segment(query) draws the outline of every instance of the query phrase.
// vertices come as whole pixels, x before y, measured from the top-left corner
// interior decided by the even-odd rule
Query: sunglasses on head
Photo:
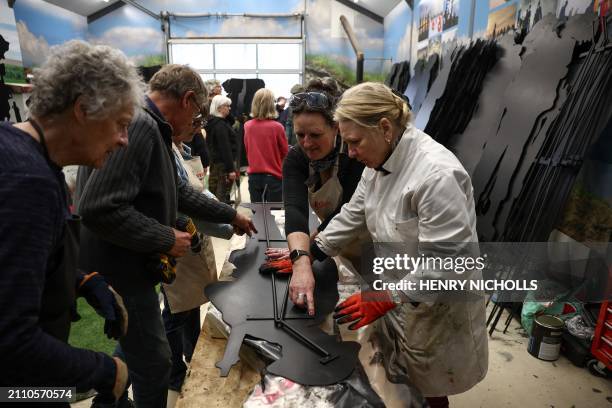
[[[290,100],[289,105],[291,108],[295,108],[305,103],[308,108],[325,110],[330,108],[331,106],[329,99],[325,94],[318,92],[304,92],[302,93],[298,93],[292,96]]]

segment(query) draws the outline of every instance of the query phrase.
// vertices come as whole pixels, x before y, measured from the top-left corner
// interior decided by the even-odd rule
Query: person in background
[[[127,361],[136,407],[166,407],[171,367],[171,352],[162,322],[156,286],[162,279],[160,271],[161,254],[178,259],[190,250],[191,234],[175,228],[178,210],[194,218],[200,218],[213,222],[232,223],[238,232],[250,234],[254,228],[252,222],[229,206],[207,198],[177,177],[174,156],[172,152],[172,135],[192,134],[195,121],[200,121],[207,98],[206,90],[199,74],[187,66],[170,64],[161,68],[150,80],[145,107],[137,112],[128,129],[129,145],[109,156],[107,165],[100,169],[81,167],[77,179],[75,198],[77,212],[83,217],[81,263],[86,268],[90,265],[99,265],[98,269],[122,296],[130,317],[131,328],[119,343],[116,353]],[[111,403],[109,395],[98,393],[93,406],[103,407]],[[127,400],[127,390],[120,402]]]
[[[204,82],[204,84],[208,93],[208,103],[210,106],[210,103],[215,96],[223,94],[222,93],[222,87],[220,81],[215,79],[209,79]]]
[[[162,291],[164,298],[164,307],[162,314],[165,329],[172,355],[172,366],[170,376],[169,389],[180,392],[184,381],[187,369],[185,362],[189,363],[192,358],[196,343],[200,333],[200,306],[207,301],[204,295],[204,289],[210,283],[216,281],[217,273],[215,263],[215,257],[210,236],[203,234],[204,230],[214,236],[229,239],[233,234],[233,227],[228,224],[213,224],[197,219],[192,219],[200,237],[201,247],[198,252],[189,251],[185,256],[177,259],[177,278],[170,284],[162,284]],[[191,156],[190,148],[184,143],[192,139],[194,133],[199,135],[204,119],[194,120],[194,128],[192,132],[188,132],[172,136],[173,143],[172,147],[176,164],[178,176],[183,182],[187,183],[196,191],[204,194],[204,185],[194,170],[199,169],[199,159]]]
[[[434,254],[437,247],[447,256],[452,256],[456,250],[478,242],[472,184],[468,174],[452,153],[410,123],[411,113],[405,100],[383,84],[368,82],[355,86],[344,93],[335,111],[342,139],[347,144],[349,156],[367,165],[351,199],[318,235],[311,246],[311,254],[317,260],[339,253],[358,231],[367,228],[374,243],[404,243],[410,256],[419,257],[425,247]],[[463,299],[450,303],[437,300],[418,303],[411,291],[363,291],[351,296],[336,308],[338,323],[353,322],[348,328],[354,330],[374,322],[388,377],[404,375],[422,392],[432,408],[448,407],[448,395],[466,392],[484,378],[488,367],[488,352],[485,325],[485,304],[482,296],[473,300]],[[289,296],[299,306],[305,306],[314,313],[315,302],[313,298],[314,278],[309,262],[303,262],[299,268],[294,267]]]
[[[206,177],[210,164],[210,153],[206,141],[206,132],[202,127],[201,131],[194,133],[193,138],[188,142],[182,143],[186,146],[189,147],[191,156],[195,156],[199,157],[202,165],[202,169],[203,173],[201,177]],[[204,121],[204,125],[207,123]]]
[[[252,103],[250,115],[253,119],[246,122],[244,142],[248,161],[249,190],[251,202],[262,202],[265,198],[265,202],[282,202],[282,163],[287,154],[288,148],[283,126],[275,120],[277,115],[274,103],[274,96],[271,90],[262,87],[255,93]],[[262,197],[265,188],[266,196]]]
[[[287,119],[287,115],[288,113],[286,108],[286,104],[287,100],[284,96],[279,96],[276,101],[276,103],[275,108],[277,113],[277,117],[276,120],[284,127]]]
[[[210,164],[208,148],[206,144],[206,132],[202,127],[202,131],[195,133],[191,141],[184,143],[190,147],[192,155],[200,157],[204,171],[207,171]],[[211,106],[210,105],[214,96],[222,94],[222,88],[219,80],[214,79],[210,79],[203,82],[208,93],[208,101],[207,106]]]
[[[286,138],[287,136],[288,145],[293,146],[296,142],[295,135],[293,130],[293,126],[292,109],[290,105],[286,110],[287,112],[285,124],[284,123]],[[305,88],[300,84],[295,84],[290,91],[292,95],[303,92]]]
[[[6,122],[0,124],[0,230],[4,239],[0,248],[0,305],[2,312],[0,316],[0,387],[28,386],[76,387],[78,393],[93,389],[110,394],[113,401],[122,394],[128,378],[126,365],[120,360],[99,352],[76,348],[67,344],[75,296],[82,296],[106,319],[105,331],[109,337],[118,338],[127,331],[127,317],[119,299],[99,274],[77,272],[79,218],[70,215],[62,167],[68,165],[87,165],[101,169],[111,152],[128,144],[127,129],[136,109],[143,103],[144,86],[135,69],[121,51],[105,46],[95,46],[78,40],[54,47],[45,63],[34,71],[33,90],[30,100],[30,114],[27,122],[13,124]]]
[[[236,180],[238,173],[236,169],[234,156],[232,152],[232,146],[235,142],[236,136],[233,130],[225,119],[230,113],[231,100],[225,96],[217,95],[212,100],[210,107],[210,114],[206,128],[207,137],[206,141],[210,154],[209,190],[222,202],[229,203],[229,195],[231,186]]]

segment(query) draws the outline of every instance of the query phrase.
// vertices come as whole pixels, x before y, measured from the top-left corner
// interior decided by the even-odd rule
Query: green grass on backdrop
[[[26,84],[26,80],[24,71],[23,67],[18,66],[10,64],[5,64],[6,76],[5,74],[4,79],[5,83]]]
[[[324,55],[316,54],[309,54],[305,56],[307,64],[317,69],[323,69],[329,73],[338,80],[350,86],[355,85],[356,83],[356,67],[349,67]],[[385,78],[384,74],[364,72],[364,80],[367,81],[383,82]]]

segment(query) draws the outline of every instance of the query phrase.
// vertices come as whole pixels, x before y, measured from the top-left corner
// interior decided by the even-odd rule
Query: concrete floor
[[[450,398],[451,406],[455,408],[480,407],[549,407],[553,408],[566,407],[585,408],[612,407],[612,380],[595,377],[585,368],[578,368],[562,356],[555,362],[540,361],[527,353],[528,339],[518,321],[513,320],[506,334],[502,334],[505,313],[497,327],[501,326],[501,330],[496,330],[489,339],[489,371],[484,380],[468,392]]]
[[[514,319],[505,335],[501,332],[506,315],[503,315],[498,326],[501,330],[496,330],[489,339],[489,371],[484,380],[468,392],[450,398],[450,406],[454,408],[498,407],[543,408],[612,408],[612,379],[604,379],[591,375],[587,369],[576,367],[562,355],[556,362],[547,362],[536,359],[526,352],[528,339],[518,321]],[[213,238],[217,268],[219,272],[229,254],[233,242]],[[174,408],[179,393],[170,390],[168,398],[168,408]],[[246,179],[241,188],[243,201],[247,202],[249,198]],[[72,407],[84,408],[90,406],[91,399],[72,404]],[[202,306],[202,316],[206,314],[207,306]]]

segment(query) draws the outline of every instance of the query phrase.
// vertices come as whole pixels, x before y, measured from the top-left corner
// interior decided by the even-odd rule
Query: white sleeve
[[[447,169],[431,175],[418,187],[413,198],[417,202],[418,222],[418,235],[419,253],[431,258],[478,257],[477,236],[475,232],[475,213],[470,178],[465,172],[458,169]],[[459,274],[446,270],[441,270],[436,266],[422,266],[404,277],[404,280],[416,282],[418,288],[418,281],[436,279],[444,280],[449,279],[468,280],[473,279],[480,273],[476,270]],[[410,299],[425,302],[434,300],[437,296],[418,290],[404,291]]]

